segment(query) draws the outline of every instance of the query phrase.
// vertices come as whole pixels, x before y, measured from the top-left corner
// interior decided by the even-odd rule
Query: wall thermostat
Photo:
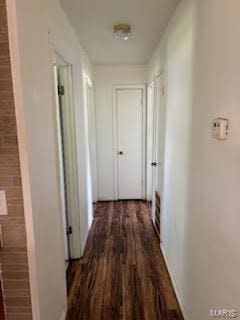
[[[212,134],[213,138],[220,140],[224,140],[227,139],[228,131],[228,119],[222,118],[217,118],[212,121]]]

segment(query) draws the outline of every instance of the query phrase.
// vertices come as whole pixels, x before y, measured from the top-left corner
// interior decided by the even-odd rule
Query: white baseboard
[[[64,308],[64,310],[63,310],[61,315],[60,320],[65,320],[66,319],[67,309],[68,308]]]
[[[188,320],[190,319],[181,298],[180,291],[178,288],[175,278],[172,272],[169,264],[168,261],[166,254],[162,245],[162,244],[160,245],[161,249],[164,259],[165,263],[167,267],[168,271],[172,284],[174,288],[175,293],[180,307],[184,320]]]

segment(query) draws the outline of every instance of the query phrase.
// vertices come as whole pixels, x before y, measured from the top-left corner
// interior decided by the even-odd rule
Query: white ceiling
[[[92,64],[144,64],[148,62],[151,57],[154,50],[158,43],[169,20],[179,1],[180,0],[85,0],[60,0],[63,8],[67,14],[79,37],[81,43],[91,60]],[[115,40],[112,35],[112,29],[114,24],[123,22],[129,23],[133,28],[133,34],[128,41],[123,41]]]

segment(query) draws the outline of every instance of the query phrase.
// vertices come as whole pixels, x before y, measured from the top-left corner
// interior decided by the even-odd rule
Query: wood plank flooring
[[[151,222],[149,206],[145,201],[120,201],[118,202],[99,202],[95,208],[94,219],[83,257],[79,260],[71,263],[68,272],[68,309],[67,320],[74,320],[183,320],[182,316],[174,293],[160,249],[159,241]]]

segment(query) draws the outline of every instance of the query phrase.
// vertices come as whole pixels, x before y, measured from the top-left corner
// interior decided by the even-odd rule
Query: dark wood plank
[[[67,276],[68,280],[68,320],[176,320],[183,320],[160,248],[159,240],[153,227],[150,216],[150,207],[148,203],[141,201],[119,201],[117,202],[102,202],[95,204],[93,225],[90,231],[84,255],[79,261],[75,261],[70,264]]]

